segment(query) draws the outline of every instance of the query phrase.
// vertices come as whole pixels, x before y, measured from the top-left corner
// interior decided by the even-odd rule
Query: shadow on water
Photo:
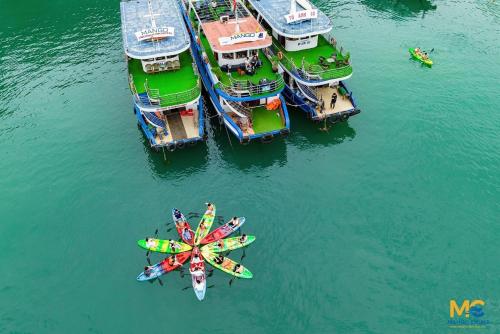
[[[208,159],[208,149],[205,142],[199,142],[194,146],[190,146],[171,152],[165,149],[157,151],[151,148],[147,140],[143,138],[144,149],[147,155],[147,161],[152,171],[159,177],[165,179],[176,179],[189,176],[195,173],[202,171],[206,168]]]
[[[353,140],[356,136],[356,132],[353,128],[349,126],[349,121],[333,124],[329,122],[326,123],[327,130],[325,130],[325,123],[323,122],[314,122],[309,119],[300,111],[295,109],[289,108],[292,127],[292,134],[287,142],[302,149],[308,149],[313,148],[316,146],[326,146],[337,145],[347,141]]]
[[[382,12],[386,12],[391,13],[398,17],[415,17],[419,15],[425,16],[427,12],[432,10],[436,10],[437,6],[432,3],[432,1],[426,0],[389,0],[385,1],[369,0],[361,0],[362,4],[371,9]]]
[[[255,168],[261,169],[273,166],[284,166],[287,161],[287,155],[286,140],[280,137],[276,138],[273,142],[266,144],[256,140],[247,145],[240,144],[236,138],[231,134],[227,134],[223,125],[219,128],[218,122],[215,118],[212,123],[212,127],[214,134],[214,139],[218,145],[221,157],[225,162],[236,167],[241,170],[249,170]]]

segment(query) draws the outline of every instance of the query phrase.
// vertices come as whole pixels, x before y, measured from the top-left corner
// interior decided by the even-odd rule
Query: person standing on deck
[[[335,106],[337,99],[337,94],[334,92],[332,95],[331,99],[330,108],[333,109],[335,108]]]

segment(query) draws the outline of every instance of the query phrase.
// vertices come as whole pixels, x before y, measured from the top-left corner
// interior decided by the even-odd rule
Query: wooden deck
[[[334,88],[326,86],[327,87],[322,87],[318,88],[316,92],[318,98],[322,98],[325,103],[325,107],[322,112],[318,112],[318,116],[322,117],[327,117],[334,114],[344,112],[355,108],[347,96],[341,96],[338,90],[338,86],[335,86]],[[333,109],[330,105],[331,98],[334,92],[337,94],[337,100]]]

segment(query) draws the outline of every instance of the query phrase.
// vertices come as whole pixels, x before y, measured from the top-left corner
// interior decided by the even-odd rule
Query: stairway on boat
[[[308,86],[302,84],[297,81],[296,82],[297,86],[304,96],[313,102],[317,103],[318,102],[318,98],[315,92]]]

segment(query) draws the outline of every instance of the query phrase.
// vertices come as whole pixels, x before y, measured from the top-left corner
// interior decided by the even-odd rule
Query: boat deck
[[[348,96],[342,96],[339,91],[338,86],[333,88],[328,86],[326,87],[322,87],[317,89],[316,93],[318,98],[322,98],[325,103],[324,109],[321,111],[317,111],[318,117],[322,119],[322,118],[326,118],[338,113],[342,113],[354,109],[354,107]],[[337,99],[334,108],[331,108],[330,101],[331,101],[331,97],[334,92],[337,94]]]
[[[240,124],[241,119],[238,115],[233,112],[226,112],[240,128],[242,131],[244,136],[248,136],[258,134],[262,134],[285,128],[284,121],[280,113],[280,110],[267,110],[265,106],[259,106],[251,109],[251,126],[245,127]]]
[[[128,61],[128,68],[129,72],[132,76],[133,82],[139,94],[146,92],[145,84],[146,80],[150,89],[157,89],[160,96],[165,96],[169,95],[173,98],[168,99],[162,106],[177,105],[186,103],[194,100],[201,92],[198,82],[199,82],[198,76],[193,67],[193,60],[189,50],[180,54],[179,58],[181,66],[179,70],[172,70],[153,73],[147,73],[143,71],[142,65],[140,60],[132,59]],[[189,94],[184,93],[189,92]]]
[[[182,116],[178,113],[167,115],[166,128],[168,133],[165,137],[164,133],[156,134],[155,141],[160,145],[164,145],[176,141],[186,139],[190,139],[199,137],[198,120],[196,116]]]
[[[287,59],[293,62],[294,66],[300,69],[304,59],[304,68],[308,73],[317,75],[324,80],[336,79],[346,77],[352,74],[352,65],[337,64],[331,60],[332,55],[336,55],[336,59],[339,61],[343,61],[347,58],[347,54],[342,54],[330,43],[326,39],[323,35],[319,35],[317,47],[310,49],[295,51],[287,51],[280,45],[278,41],[274,39],[274,45],[283,53],[285,57],[281,63],[291,71],[291,65],[285,60]],[[320,57],[323,57],[328,60],[320,64]]]
[[[271,63],[261,50],[259,53],[259,58],[262,62],[262,66],[257,68],[256,69],[255,74],[251,75],[245,74],[238,74],[238,72],[234,72],[229,74],[221,70],[215,58],[212,50],[206,37],[202,32],[201,37],[201,41],[206,52],[211,66],[212,68],[219,69],[216,74],[218,75],[221,82],[226,85],[231,85],[230,75],[233,80],[244,81],[249,81],[258,86],[260,80],[265,79],[272,81],[279,79],[280,75],[276,72],[273,72]]]

